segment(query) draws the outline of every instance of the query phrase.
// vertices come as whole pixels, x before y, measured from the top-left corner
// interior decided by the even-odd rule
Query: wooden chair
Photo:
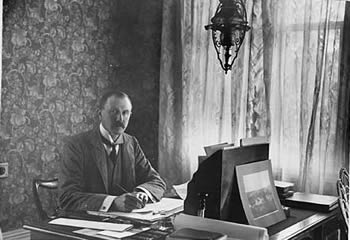
[[[38,211],[39,216],[41,220],[46,220],[54,218],[57,214],[58,212],[58,208],[56,207],[53,214],[48,214],[44,209],[39,195],[40,189],[40,188],[50,190],[54,190],[58,189],[58,178],[55,178],[46,180],[42,179],[36,179],[38,178],[34,179],[33,178],[32,186],[32,190],[34,198],[34,202]]]
[[[346,234],[348,233],[349,225],[349,174],[346,168],[341,168],[339,172],[339,178],[337,181],[337,192],[339,197],[338,201],[344,223]]]

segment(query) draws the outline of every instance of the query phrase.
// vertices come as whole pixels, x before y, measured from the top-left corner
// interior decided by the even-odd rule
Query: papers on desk
[[[128,231],[120,232],[111,231],[107,230],[98,232],[98,233],[96,234],[101,235],[114,238],[122,238],[127,237],[138,234],[139,233],[151,229],[149,228],[144,228],[142,229],[133,229]]]
[[[74,233],[83,234],[81,235],[90,236],[97,238],[108,240],[113,240],[127,237],[135,235],[141,232],[149,230],[150,228],[146,227],[148,228],[144,228],[138,229],[140,228],[134,228],[130,230],[122,231],[124,232],[119,232],[107,230],[102,231],[98,230],[90,229],[81,229],[74,231]]]
[[[100,235],[97,234],[101,231],[100,230],[90,229],[78,229],[80,230],[76,230],[72,232],[83,235],[92,237],[106,240],[115,240],[115,238],[110,237],[106,236]]]
[[[132,211],[134,212],[110,212],[88,211],[87,213],[92,215],[115,218],[116,217],[120,217],[128,219],[147,223],[151,223],[165,218],[177,213],[183,211],[184,200],[181,199],[163,198],[159,201],[160,202],[147,204],[144,208]]]
[[[181,208],[182,210],[183,205],[183,201],[178,199],[168,198],[162,198],[160,202],[146,204],[146,205],[144,208],[140,209],[136,209],[132,210],[132,213],[145,213],[150,212],[155,213],[153,214],[164,212],[162,213],[167,213],[176,209]]]
[[[104,222],[94,221],[83,220],[64,218],[58,218],[49,222],[49,224],[63,225],[68,226],[86,228],[96,229],[103,230],[108,230],[121,232],[132,228],[134,226],[131,224],[121,224]]]
[[[185,200],[187,196],[187,186],[189,182],[190,181],[188,181],[184,183],[179,185],[173,185],[173,187],[175,190],[177,194],[181,199]]]

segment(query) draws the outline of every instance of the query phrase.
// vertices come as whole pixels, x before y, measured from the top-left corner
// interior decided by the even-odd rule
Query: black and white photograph
[[[243,176],[243,180],[247,197],[249,203],[249,207],[251,210],[254,218],[256,219],[265,215],[273,212],[277,210],[276,204],[275,204],[273,196],[272,187],[270,183],[269,179],[268,170]]]
[[[264,160],[251,163],[248,163],[236,166],[237,180],[240,197],[246,217],[249,223],[249,224],[262,227],[268,227],[277,223],[285,220],[286,216],[278,197],[277,191],[274,185],[272,173],[271,160]]]
[[[349,236],[349,184],[348,180],[350,149],[350,0],[0,0],[0,240],[112,239],[173,238],[178,233],[202,233],[206,238],[225,239],[296,239],[316,235],[318,239],[343,240]],[[289,198],[297,196],[321,196],[340,199],[337,203],[321,209],[313,201],[307,206],[293,205]],[[235,167],[257,163],[270,160],[269,181],[265,172],[248,172],[240,176]],[[275,195],[274,181],[293,184],[293,188]]]

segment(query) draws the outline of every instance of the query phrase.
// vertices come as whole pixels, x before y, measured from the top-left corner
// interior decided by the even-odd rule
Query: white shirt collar
[[[111,143],[116,142],[117,142],[117,141],[121,143],[124,141],[118,141],[118,140],[122,140],[121,136],[122,134],[119,135],[116,139],[116,140],[113,140],[113,139],[107,130],[103,127],[102,123],[101,122],[99,127],[101,135],[110,141]]]

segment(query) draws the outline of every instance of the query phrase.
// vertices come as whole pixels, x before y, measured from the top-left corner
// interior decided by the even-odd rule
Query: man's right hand
[[[115,198],[113,203],[110,209],[111,211],[115,211],[130,212],[134,209],[139,209],[144,207],[144,203],[138,198],[137,198],[135,194],[131,193],[126,193],[124,194],[119,196]]]

